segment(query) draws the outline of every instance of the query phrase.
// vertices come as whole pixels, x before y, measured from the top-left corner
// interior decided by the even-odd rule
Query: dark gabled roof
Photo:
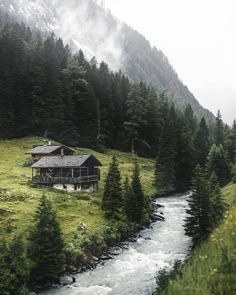
[[[74,168],[83,166],[87,160],[91,158],[94,167],[101,166],[103,165],[92,155],[79,155],[77,156],[54,156],[44,157],[31,166],[33,167],[31,168],[59,168],[70,167]]]
[[[50,154],[58,149],[62,147],[66,149],[68,149],[72,151],[74,151],[68,147],[61,145],[43,145],[45,146],[41,145],[43,146],[37,146],[35,147],[31,150],[26,153],[27,154],[33,154],[31,155],[38,154]]]

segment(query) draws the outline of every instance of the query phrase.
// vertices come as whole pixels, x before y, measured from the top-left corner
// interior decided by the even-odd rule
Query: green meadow
[[[81,223],[85,223],[87,227],[84,236],[98,235],[104,231],[108,224],[101,209],[101,204],[104,182],[112,156],[116,155],[119,162],[123,180],[127,174],[131,178],[133,167],[133,158],[131,154],[108,150],[104,154],[88,149],[75,149],[77,154],[94,154],[103,165],[101,172],[102,178],[100,183],[98,192],[93,194],[79,193],[68,193],[41,187],[34,187],[31,183],[31,177],[32,173],[31,168],[25,165],[31,156],[24,154],[31,149],[33,144],[43,144],[42,138],[32,137],[13,140],[0,140],[0,235],[6,238],[10,238],[16,234],[24,233],[32,224],[33,217],[39,201],[42,194],[46,194],[48,198],[52,199],[57,212],[59,221],[66,241],[70,241],[75,237],[81,236],[78,228]],[[137,158],[141,169],[141,179],[145,193],[150,193],[153,189],[154,161],[149,159]]]

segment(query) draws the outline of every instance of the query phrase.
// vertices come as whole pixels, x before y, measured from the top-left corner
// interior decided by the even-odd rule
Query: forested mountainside
[[[170,100],[174,102],[176,106],[182,110],[189,104],[190,104],[199,121],[203,115],[207,120],[211,122],[215,119],[212,114],[201,106],[187,87],[182,83],[177,74],[168,61],[167,57],[159,50],[151,47],[150,43],[140,34],[127,25],[122,23],[118,20],[95,0],[72,0],[68,1],[56,0],[51,1],[43,0],[0,0],[0,7],[11,16],[23,21],[32,27],[38,28],[47,33],[53,31],[75,50],[82,49],[85,54],[88,58],[96,57],[98,61],[104,61],[109,64],[112,70],[122,70],[132,81],[143,81],[150,85],[159,91],[165,90]]]

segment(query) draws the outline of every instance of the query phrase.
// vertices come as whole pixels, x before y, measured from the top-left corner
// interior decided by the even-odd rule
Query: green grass
[[[225,214],[225,218],[221,225],[212,233],[208,240],[202,243],[199,247],[195,249],[192,256],[184,265],[182,269],[182,275],[177,277],[175,280],[171,281],[167,289],[163,290],[160,294],[171,294],[176,295],[181,294],[192,295],[190,294],[208,295],[212,294],[227,295],[236,294],[236,245],[236,184],[232,184],[225,187],[223,190],[225,201],[228,205],[228,209]],[[226,247],[228,250],[229,261],[234,264],[234,271],[229,271],[225,264],[226,260],[222,260],[222,248]]]
[[[70,241],[78,231],[78,225],[82,222],[87,225],[86,235],[99,235],[104,229],[108,223],[101,209],[101,202],[105,178],[107,173],[109,164],[114,154],[116,155],[119,161],[123,179],[126,175],[131,176],[133,167],[133,158],[131,154],[109,150],[102,154],[89,149],[76,149],[76,154],[94,154],[103,165],[101,170],[102,176],[98,192],[93,194],[77,193],[73,194],[52,190],[45,188],[36,188],[31,185],[31,168],[23,166],[30,157],[24,153],[31,149],[33,144],[42,144],[43,142],[41,138],[30,137],[16,140],[0,140],[0,234],[8,239],[14,235],[26,231],[32,223],[32,219],[40,198],[44,194],[52,199],[56,208],[65,239],[66,241]],[[153,180],[154,164],[152,160],[138,158],[141,168],[141,179],[145,193],[150,193],[153,189]]]

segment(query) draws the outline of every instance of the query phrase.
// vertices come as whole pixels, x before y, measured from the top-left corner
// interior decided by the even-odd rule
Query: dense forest
[[[163,193],[174,191],[184,191],[189,188],[193,168],[198,163],[202,163],[212,143],[224,144],[226,151],[226,158],[232,161],[234,157],[235,133],[235,123],[232,129],[224,125],[219,112],[217,118],[216,127],[209,129],[203,117],[200,122],[196,119],[191,106],[187,105],[183,112],[178,111],[173,104],[169,104],[165,92],[157,94],[155,90],[142,82],[136,83],[132,82],[121,72],[112,72],[104,62],[98,63],[95,58],[87,61],[82,51],[73,55],[69,47],[64,45],[61,39],[57,39],[53,34],[48,37],[43,36],[22,24],[12,23],[2,15],[1,19],[0,48],[0,65],[1,69],[0,82],[0,99],[1,103],[0,116],[0,138],[7,138],[21,137],[35,135],[51,138],[72,146],[90,147],[101,151],[107,148],[129,151],[147,157],[158,157],[158,173],[157,177],[163,188]],[[222,138],[226,135],[225,143]]]
[[[141,34],[112,15],[113,14],[96,0],[71,0],[67,1],[57,0],[50,1],[46,0],[0,0],[0,7],[12,17],[20,22],[22,21],[30,27],[39,29],[47,35],[53,30],[56,36],[61,37],[65,43],[68,43],[74,52],[82,49],[85,55],[91,58],[94,56],[100,61],[105,61],[113,71],[121,69],[123,73],[133,81],[144,81],[148,85],[153,87],[158,91],[166,91],[169,101],[174,103],[177,109],[183,110],[189,102],[196,116],[199,120],[204,116],[207,122],[212,124],[214,121],[214,117],[212,113],[202,107],[185,84],[181,80],[166,56],[160,49],[153,47],[147,39]]]

